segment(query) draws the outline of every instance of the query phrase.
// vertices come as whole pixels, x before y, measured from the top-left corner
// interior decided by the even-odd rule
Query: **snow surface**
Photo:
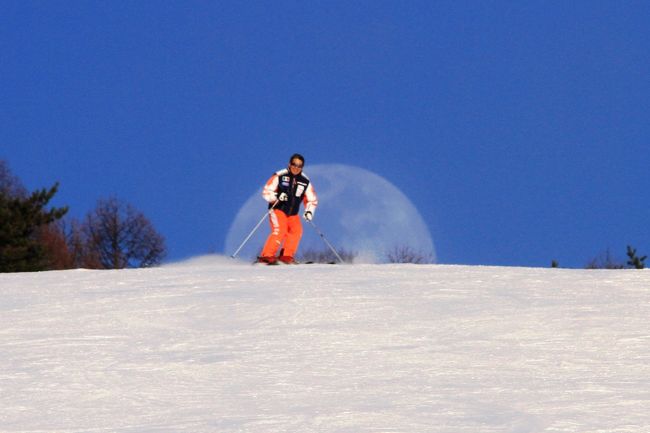
[[[518,432],[650,432],[650,272],[633,270],[603,271],[426,265],[352,265],[254,266],[218,257],[208,257],[155,269],[107,271],[84,270],[0,275],[0,432],[339,432],[352,433],[444,432],[455,433]]]

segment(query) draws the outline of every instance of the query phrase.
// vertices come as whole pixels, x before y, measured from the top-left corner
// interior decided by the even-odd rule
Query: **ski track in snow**
[[[426,265],[356,265],[252,266],[213,256],[154,269],[113,271],[70,271],[0,275],[0,432],[256,432],[417,433],[650,432],[650,271],[602,271]]]

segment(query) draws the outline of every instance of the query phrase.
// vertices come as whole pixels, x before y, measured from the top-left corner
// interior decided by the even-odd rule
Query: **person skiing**
[[[299,215],[301,201],[304,205],[303,217],[308,221],[312,220],[318,203],[317,196],[308,176],[303,171],[305,161],[303,156],[296,153],[291,156],[288,167],[273,174],[266,183],[263,189],[262,196],[269,204],[269,216],[271,232],[266,241],[257,262],[269,264],[276,264],[278,260],[287,264],[297,263],[294,258],[302,236],[302,226]],[[282,247],[281,253],[277,258],[279,248]]]

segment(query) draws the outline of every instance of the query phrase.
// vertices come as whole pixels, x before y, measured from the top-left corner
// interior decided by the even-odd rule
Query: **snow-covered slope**
[[[73,271],[0,275],[0,432],[343,432],[347,433],[414,432],[484,433],[489,432],[650,432],[650,271],[601,271],[420,265],[319,265],[256,267],[215,256],[157,269],[113,271]]]

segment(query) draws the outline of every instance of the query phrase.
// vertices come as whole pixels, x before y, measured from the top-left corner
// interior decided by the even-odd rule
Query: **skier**
[[[288,167],[273,174],[265,185],[262,194],[263,198],[269,203],[271,232],[258,259],[259,263],[276,264],[278,260],[287,264],[297,263],[294,258],[302,235],[302,226],[299,215],[300,204],[304,202],[304,211],[303,216],[307,221],[311,221],[318,203],[316,194],[309,178],[303,173],[304,157],[296,153],[290,158]],[[281,256],[276,256],[282,245]]]

